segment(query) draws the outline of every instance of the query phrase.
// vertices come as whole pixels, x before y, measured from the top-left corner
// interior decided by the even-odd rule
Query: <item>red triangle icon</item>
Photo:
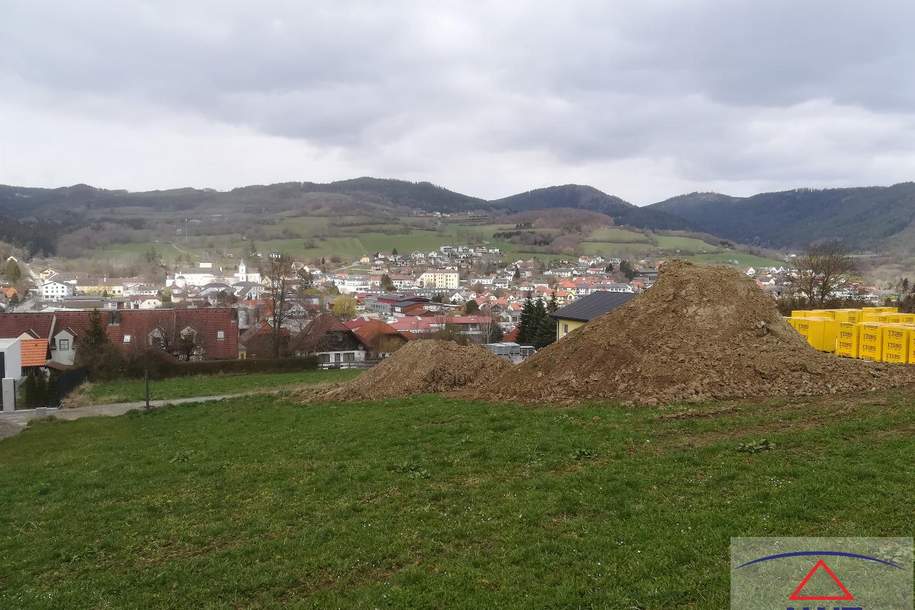
[[[792,601],[815,601],[819,600],[828,601],[853,601],[855,598],[835,574],[823,560],[819,560],[798,585],[789,598]],[[804,588],[815,573],[823,569],[844,594],[840,596],[806,596],[801,594]]]

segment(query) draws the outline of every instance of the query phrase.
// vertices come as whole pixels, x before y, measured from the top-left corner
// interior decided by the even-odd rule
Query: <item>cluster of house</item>
[[[263,291],[263,279],[259,272],[247,270],[246,262],[241,261],[235,271],[226,272],[210,263],[199,263],[196,268],[181,269],[165,277],[164,283],[151,283],[140,278],[99,277],[81,273],[65,273],[49,268],[37,274],[37,285],[34,291],[42,303],[42,309],[49,310],[99,308],[104,309],[157,309],[168,303],[179,303],[186,300],[194,304],[214,304],[218,299],[227,300],[258,298]]]
[[[750,266],[744,271],[747,276],[753,278],[761,289],[776,299],[792,294],[794,290],[793,282],[796,278],[796,271],[790,266],[754,267]],[[838,299],[852,299],[877,304],[883,303],[887,299],[894,299],[898,296],[895,290],[883,289],[861,282],[852,282],[840,290],[835,291],[832,296]]]
[[[494,352],[516,362],[534,351],[514,341],[522,307],[527,298],[554,301],[561,307],[593,297],[600,300],[606,295],[629,297],[652,283],[654,270],[647,270],[628,282],[605,268],[615,261],[587,256],[552,269],[535,260],[493,265],[502,253],[487,247],[445,246],[433,252],[378,254],[359,261],[365,271],[340,270],[336,272],[297,264],[289,284],[282,326],[275,334],[273,304],[267,293],[271,280],[247,268],[245,261],[226,269],[206,262],[168,274],[162,282],[151,283],[140,278],[111,278],[58,272],[50,268],[36,274],[23,265],[35,287],[16,298],[16,307],[0,307],[0,352],[4,378],[18,378],[32,370],[72,367],[81,337],[85,335],[92,311],[97,311],[111,343],[126,351],[156,348],[187,359],[273,358],[277,333],[282,356],[316,356],[323,366],[362,366],[387,356],[403,343],[447,332],[449,336],[488,345]],[[557,336],[561,336],[586,319],[571,309],[567,318],[557,317]],[[356,310],[349,315],[331,315],[339,294],[353,300]],[[10,286],[0,286],[5,291],[17,290]]]

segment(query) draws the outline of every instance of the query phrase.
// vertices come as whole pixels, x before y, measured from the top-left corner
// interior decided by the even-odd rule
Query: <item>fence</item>
[[[18,398],[15,405],[17,409],[29,409],[45,407],[56,408],[60,406],[64,398],[77,387],[87,379],[87,370],[82,368],[63,371],[53,371],[47,376],[41,373],[29,374],[18,383]]]
[[[380,362],[380,359],[372,359],[368,360],[347,362],[335,362],[319,363],[318,366],[321,370],[344,369],[366,369],[371,368]]]
[[[88,370],[84,368],[70,370],[56,374],[52,374],[52,378],[50,384],[49,401],[54,403],[47,406],[59,407],[64,398],[68,395],[86,380],[88,376]]]

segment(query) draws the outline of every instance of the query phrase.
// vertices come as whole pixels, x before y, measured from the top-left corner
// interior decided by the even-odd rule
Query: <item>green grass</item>
[[[784,262],[714,245],[697,238],[680,235],[653,234],[649,236],[639,233],[617,228],[602,228],[594,231],[586,241],[581,242],[579,249],[584,253],[635,258],[651,256],[675,257],[687,259],[698,263],[735,265],[739,267],[767,267],[784,265]]]
[[[686,257],[690,260],[697,263],[710,264],[723,264],[736,265],[740,267],[784,267],[788,265],[785,261],[732,250],[726,250],[713,253],[699,254]]]
[[[617,244],[633,243],[646,244],[651,244],[652,240],[645,234],[616,227],[603,227],[593,231],[589,236],[588,241],[595,242],[605,242]]]
[[[608,405],[561,408],[493,405],[428,397],[382,403],[293,405],[271,396],[171,408],[121,417],[39,423],[0,446],[0,608],[569,608],[720,609],[728,606],[728,546],[732,536],[912,536],[915,468],[915,413],[911,396],[895,393],[850,400],[792,401],[685,408],[629,409]],[[774,442],[774,449],[757,453],[738,452],[739,443]]]
[[[326,371],[305,371],[293,372],[236,374],[178,377],[150,382],[151,399],[155,400],[244,393],[253,391],[274,389],[300,384],[327,383],[345,381],[353,378],[361,372],[357,370],[328,370]],[[80,404],[103,404],[140,401],[145,399],[145,384],[143,380],[125,379],[88,384],[80,394]]]
[[[394,248],[405,254],[418,250],[427,252],[445,245],[482,243],[501,249],[507,259],[538,258],[545,260],[567,259],[582,254],[641,258],[651,256],[677,256],[700,262],[731,265],[736,260],[740,266],[770,266],[779,262],[732,250],[685,235],[644,233],[618,227],[599,227],[575,246],[575,253],[559,254],[545,252],[544,248],[520,245],[494,236],[498,232],[513,229],[513,224],[465,224],[453,221],[443,221],[436,229],[416,228],[407,221],[399,222],[363,216],[343,216],[335,220],[324,216],[293,216],[265,228],[268,238],[255,240],[259,252],[279,251],[304,260],[335,256],[351,260],[380,251],[389,252]],[[180,255],[188,254],[195,260],[206,260],[230,264],[246,253],[250,245],[237,234],[207,236],[192,236],[187,242],[182,238],[156,243],[113,244],[93,253],[94,260],[112,262],[139,261],[151,247],[155,247],[165,261],[171,263]],[[543,234],[555,233],[556,229],[540,229]],[[287,237],[290,230],[301,237]]]

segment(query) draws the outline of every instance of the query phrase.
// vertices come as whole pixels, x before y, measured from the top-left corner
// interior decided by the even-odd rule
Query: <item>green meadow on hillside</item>
[[[667,609],[676,607],[720,610],[728,605],[728,547],[733,536],[912,536],[915,468],[915,411],[911,395],[899,392],[859,397],[724,404],[650,409],[598,404],[571,408],[535,407],[460,401],[434,396],[377,403],[296,405],[274,395],[103,418],[38,423],[0,444],[0,608],[225,608],[491,608],[580,607]]]
[[[169,240],[108,245],[92,252],[93,261],[115,264],[142,260],[151,249],[155,249],[166,263],[173,263],[178,257],[229,263],[244,257],[253,245],[260,252],[281,251],[303,260],[337,256],[345,260],[351,260],[377,252],[389,252],[395,248],[401,253],[435,250],[443,245],[468,244],[483,244],[500,249],[510,259],[540,258],[547,261],[586,254],[639,259],[650,256],[675,256],[701,262],[748,265],[773,265],[779,262],[758,257],[685,235],[644,232],[620,227],[602,227],[579,234],[566,235],[556,227],[525,230],[550,239],[561,237],[563,255],[545,246],[534,246],[514,242],[499,233],[515,230],[515,225],[503,223],[473,224],[451,221],[424,221],[371,218],[367,216],[343,216],[334,219],[323,216],[289,216],[258,228],[267,235],[253,239],[243,239],[243,234],[193,235],[188,239],[178,236]]]

